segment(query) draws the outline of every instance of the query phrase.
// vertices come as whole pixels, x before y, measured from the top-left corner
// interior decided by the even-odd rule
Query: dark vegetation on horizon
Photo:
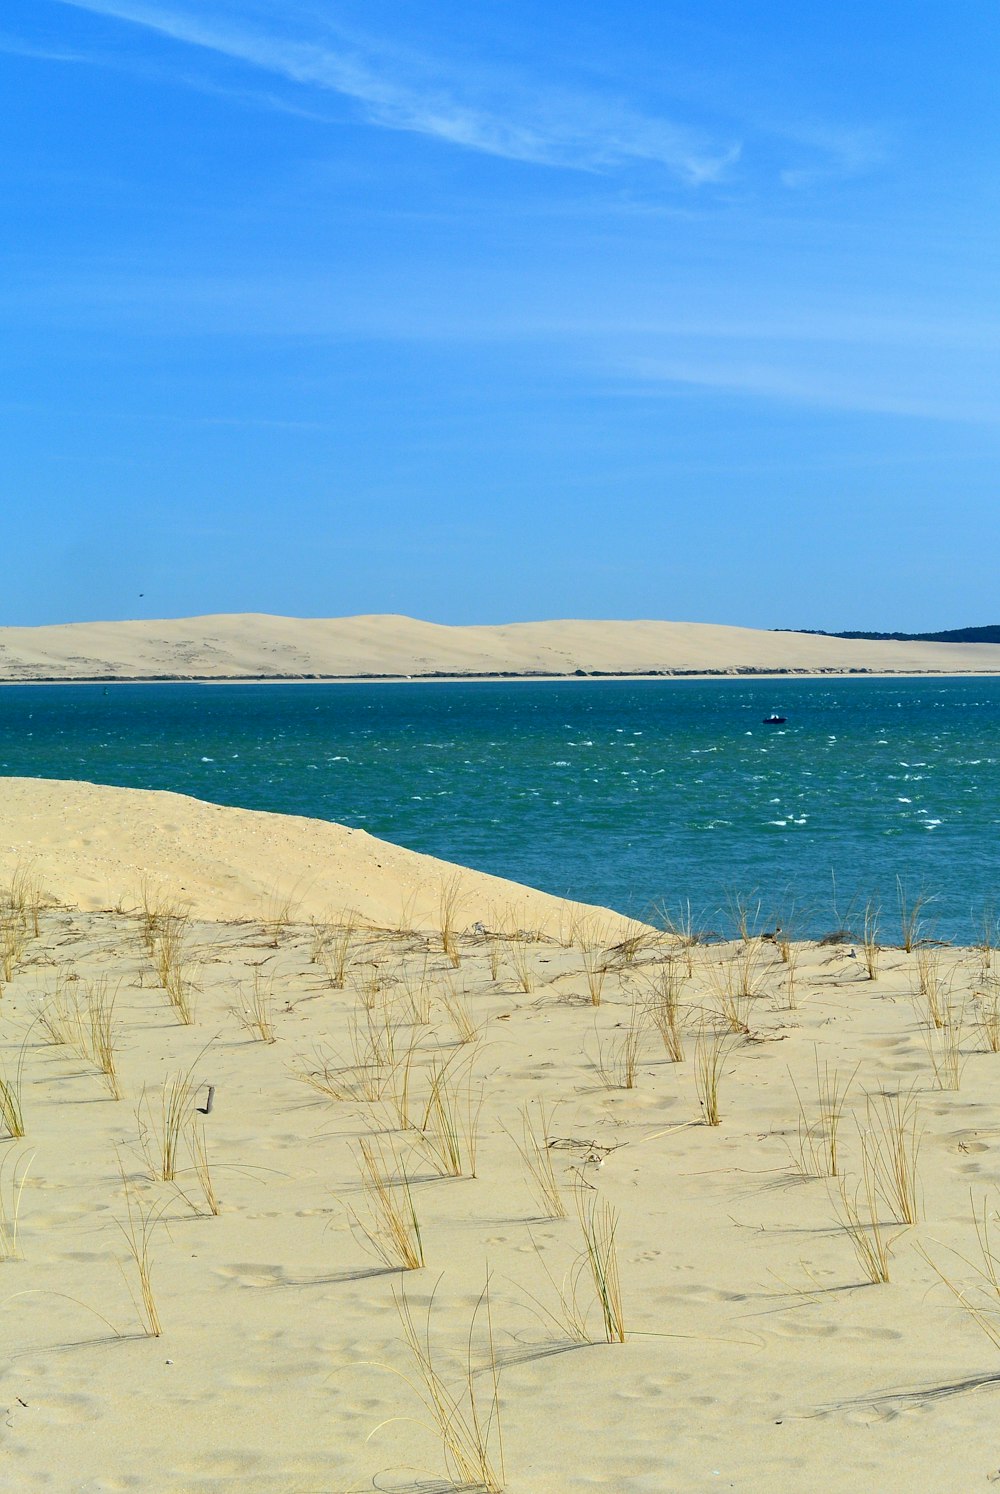
[[[913,633],[901,632],[850,631],[834,632],[816,629],[798,629],[782,628],[772,630],[776,632],[798,632],[819,636],[877,641],[920,641],[954,643],[1000,643],[1000,624],[980,627],[968,627],[936,632]]]

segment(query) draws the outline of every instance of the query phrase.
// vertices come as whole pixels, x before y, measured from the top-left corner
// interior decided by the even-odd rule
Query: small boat
[[[786,723],[786,717],[774,713],[764,718],[762,724],[769,725],[781,725]]]

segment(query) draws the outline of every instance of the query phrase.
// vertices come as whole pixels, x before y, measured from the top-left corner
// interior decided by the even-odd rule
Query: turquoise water
[[[1000,680],[737,680],[239,686],[16,686],[0,689],[0,772],[180,791],[225,804],[317,816],[355,825],[398,843],[563,894],[641,914],[660,903],[675,911],[689,898],[696,921],[723,930],[731,894],[757,892],[766,919],[778,908],[815,934],[844,921],[852,904],[879,893],[887,938],[895,934],[896,878],[935,895],[929,911],[941,938],[978,937],[984,908],[1000,901]],[[784,728],[764,728],[762,718],[774,709],[788,718]]]

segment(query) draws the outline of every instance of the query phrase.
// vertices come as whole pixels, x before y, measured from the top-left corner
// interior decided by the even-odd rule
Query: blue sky
[[[0,21],[2,89],[0,347],[5,562],[1,622],[28,623],[244,610],[317,615],[394,611],[455,623],[567,616],[653,617],[775,626],[925,629],[1000,621],[995,573],[1000,484],[1000,330],[996,238],[1000,169],[999,21],[989,4],[641,3],[636,0],[473,0],[7,0]]]

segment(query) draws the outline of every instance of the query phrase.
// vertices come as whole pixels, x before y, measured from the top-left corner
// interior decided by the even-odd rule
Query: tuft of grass
[[[518,989],[526,994],[534,990],[536,982],[535,972],[531,954],[531,942],[518,931],[509,941],[508,952],[510,963],[514,974]]]
[[[22,1101],[22,1084],[26,1037],[20,1049],[16,1066],[12,1078],[0,1071],[0,1121],[7,1136],[12,1139],[22,1139],[25,1134],[25,1120]]]
[[[913,1089],[907,1092],[866,1097],[867,1108],[869,1156],[877,1193],[888,1207],[894,1210],[900,1223],[914,1226],[918,1221],[920,1204],[917,1175],[917,1163],[923,1126]]]
[[[942,977],[940,951],[931,947],[921,947],[916,950],[916,964],[918,992],[925,1002],[927,1016],[931,1024],[939,1030],[944,1024],[944,1016],[947,1004],[947,991]]]
[[[106,975],[93,980],[69,983],[61,977],[57,980],[54,991],[38,1012],[38,1022],[47,1041],[55,1045],[68,1047],[85,1061],[94,1063],[100,1072],[111,1095],[116,1101],[123,1096],[117,1071],[117,1045],[118,1029],[114,1021],[114,1011],[119,985],[112,992]]]
[[[956,1091],[960,1089],[962,1072],[964,1064],[961,1046],[964,1032],[965,1007],[949,1004],[944,1008],[942,1024],[939,1028],[932,1026],[922,1032],[938,1088],[945,1091]]]
[[[267,899],[262,922],[264,935],[270,946],[276,949],[280,946],[281,936],[291,925],[298,902],[294,891],[286,894],[275,888]]]
[[[373,1251],[384,1264],[392,1269],[413,1270],[422,1268],[425,1263],[423,1240],[408,1178],[392,1151],[388,1158],[381,1145],[372,1138],[359,1141],[362,1190],[368,1212],[367,1222],[352,1211],[352,1218]]]
[[[583,944],[582,953],[584,971],[590,1003],[595,1007],[601,1005],[602,993],[609,967],[609,955],[602,943],[588,943]]]
[[[747,894],[737,891],[732,891],[727,894],[726,901],[730,917],[742,942],[746,944],[756,936],[760,921],[762,901],[756,888]]]
[[[344,989],[347,972],[351,962],[353,941],[357,930],[357,919],[349,910],[345,909],[338,924],[329,927],[326,938],[320,951],[320,960],[332,989]]]
[[[88,1058],[88,1023],[77,990],[78,983],[69,984],[61,974],[56,981],[54,991],[38,1011],[38,1022],[48,1042],[69,1047],[81,1057]]]
[[[974,1011],[975,1023],[987,1052],[1000,1053],[1000,981],[988,976],[983,991],[974,993],[975,1006]]]
[[[694,949],[702,940],[702,934],[695,926],[690,900],[687,900],[676,913],[672,913],[665,907],[658,908],[658,915],[666,931],[679,946],[683,953],[687,968],[688,979],[694,978]]]
[[[483,1101],[483,1090],[476,1087],[471,1062],[460,1066],[451,1061],[436,1060],[431,1064],[429,1092],[417,1130],[417,1139],[431,1162],[443,1176],[476,1176],[476,1163],[479,1119]]]
[[[461,957],[458,942],[457,920],[459,908],[462,900],[462,873],[456,872],[442,880],[439,890],[439,921],[442,949],[455,969],[459,966]]]
[[[7,897],[9,908],[20,920],[26,935],[37,938],[40,933],[40,915],[45,899],[35,865],[30,862],[18,862],[12,874]]]
[[[598,1034],[595,1066],[604,1085],[608,1088],[633,1089],[635,1085],[646,1027],[646,1009],[640,1001],[634,1000],[631,1005],[627,1023],[617,1036],[610,1037],[605,1045]]]
[[[193,1065],[186,1073],[172,1075],[164,1082],[160,1095],[159,1116],[155,1119],[144,1090],[136,1113],[141,1145],[154,1179],[169,1182],[175,1181],[180,1169],[181,1144],[193,1124],[197,1089]]]
[[[480,1489],[486,1494],[502,1494],[506,1481],[499,1396],[499,1369],[495,1350],[488,1280],[475,1307],[469,1329],[464,1373],[457,1389],[453,1389],[440,1372],[431,1337],[434,1295],[429,1299],[424,1323],[418,1326],[412,1308],[404,1292],[394,1297],[406,1344],[416,1368],[417,1381],[408,1381],[418,1394],[440,1442],[449,1479],[457,1489]],[[478,1319],[484,1312],[486,1324],[486,1371],[476,1372],[472,1359]],[[484,1373],[488,1389],[483,1395],[477,1382]]]
[[[0,1262],[16,1259],[20,1257],[19,1236],[19,1225],[22,1196],[34,1155],[22,1152],[12,1158],[4,1157],[0,1162]],[[7,1173],[9,1163],[10,1167],[9,1179]]]
[[[797,975],[799,956],[799,946],[788,939],[782,938],[778,945],[781,956],[786,972],[786,990],[787,1010],[792,1011],[798,1010]]]
[[[707,1026],[703,1023],[699,1030],[696,1041],[693,1060],[697,1095],[707,1125],[714,1127],[720,1125],[719,1089],[725,1063],[731,1053],[736,1040],[735,1036]]]
[[[864,1135],[862,1139],[862,1180],[852,1192],[843,1176],[838,1176],[834,1204],[838,1223],[847,1235],[854,1249],[859,1264],[868,1282],[872,1284],[886,1284],[890,1281],[889,1264],[892,1244],[879,1220],[876,1183]]]
[[[152,1283],[151,1246],[154,1232],[161,1219],[163,1207],[144,1203],[121,1170],[126,1209],[126,1219],[117,1221],[124,1237],[139,1278],[139,1298],[134,1293],[122,1265],[122,1272],[146,1335],[152,1337],[160,1337],[162,1330]]]
[[[140,883],[139,930],[141,943],[151,959],[155,957],[156,945],[162,929],[170,920],[179,916],[180,911],[179,904],[162,891],[154,888],[145,876]]]
[[[754,977],[754,967],[743,956],[743,951],[752,953],[756,947],[749,943],[735,956],[717,962],[707,955],[704,964],[704,973],[717,1003],[719,1014],[729,1032],[743,1037],[751,1035],[750,1019],[753,1001],[758,993]]]
[[[219,1216],[221,1208],[214,1186],[208,1153],[207,1135],[204,1123],[200,1123],[192,1116],[188,1132],[188,1147],[194,1172],[209,1211],[214,1216]]]
[[[656,972],[650,984],[647,1010],[651,1021],[660,1034],[668,1059],[675,1063],[683,1061],[685,1056],[684,1037],[680,1016],[680,994],[682,983],[682,973],[674,959],[670,957]]]
[[[610,1203],[580,1184],[577,1191],[577,1209],[584,1240],[584,1252],[602,1315],[606,1342],[625,1342],[627,1338],[616,1248],[618,1217]]]
[[[975,947],[979,955],[982,977],[985,982],[992,972],[994,953],[1000,940],[1000,924],[991,905],[987,905],[982,912],[981,923],[981,938]]]
[[[907,953],[912,952],[922,941],[925,936],[923,917],[923,910],[931,899],[923,889],[911,899],[908,895],[905,881],[897,874],[896,881],[900,919],[902,948]]]
[[[186,946],[187,918],[181,913],[174,910],[161,918],[153,956],[158,978],[181,1025],[192,1025],[195,1019],[195,988],[191,973],[191,963]]]
[[[257,1040],[271,1045],[277,1040],[273,1019],[273,973],[266,974],[259,966],[251,971],[251,988],[249,993],[241,983],[236,989],[237,1003],[233,1010],[241,1026]]]
[[[534,1116],[530,1104],[525,1104],[521,1110],[521,1138],[511,1135],[522,1159],[530,1189],[544,1217],[557,1219],[566,1217],[567,1212],[553,1164],[548,1138],[552,1113],[547,1114],[542,1102],[538,1100]]]
[[[815,1065],[817,1100],[817,1119],[809,1122],[801,1096],[793,1078],[792,1083],[798,1105],[798,1166],[803,1176],[837,1178],[840,1174],[839,1132],[848,1093],[858,1071],[858,1065],[844,1082],[836,1069],[832,1070],[825,1060],[821,1068],[817,1049],[815,1056]]]
[[[113,1099],[118,1100],[123,1097],[116,1067],[117,1029],[114,1020],[114,1009],[119,987],[111,991],[107,978],[103,976],[97,979],[83,983],[88,1025],[88,1055],[98,1068]]]
[[[441,995],[442,1003],[455,1028],[460,1044],[474,1044],[480,1039],[481,1031],[474,1018],[464,988],[460,991],[453,980],[446,979],[443,984]]]
[[[379,959],[372,959],[362,965],[352,982],[357,998],[368,1012],[385,1006],[388,992],[392,984],[392,978],[382,968],[384,962]]]
[[[863,916],[862,939],[863,960],[869,979],[873,981],[878,980],[880,948],[878,940],[881,909],[876,899],[869,899],[866,903]]]

